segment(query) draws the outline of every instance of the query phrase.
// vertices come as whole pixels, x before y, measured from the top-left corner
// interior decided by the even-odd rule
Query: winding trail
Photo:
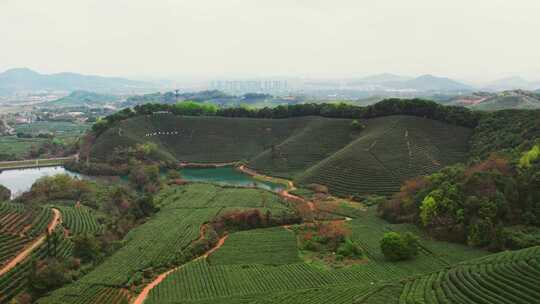
[[[293,191],[297,189],[292,181],[279,178],[282,181],[286,181],[287,184],[287,188],[280,191],[278,193],[281,197],[287,199],[307,204],[307,205],[312,212],[316,210],[315,204],[311,201],[309,201],[299,196],[290,193],[290,191]],[[276,178],[258,173],[252,169],[248,168],[244,165],[241,165],[236,168],[240,171],[251,176],[261,178],[270,181],[275,181]]]
[[[143,304],[152,289],[162,282],[165,279],[173,272],[183,268],[187,263],[169,270],[157,276],[154,280],[144,287],[144,288],[134,300],[131,304]],[[213,253],[223,246],[224,243],[228,236],[227,234],[219,239],[215,246],[211,248],[206,252],[202,255],[191,261],[196,261],[200,259],[205,259],[209,257]]]
[[[0,276],[1,276],[10,271],[20,263],[26,259],[32,252],[45,242],[47,235],[53,232],[58,224],[60,224],[62,220],[60,211],[52,207],[53,214],[54,212],[53,218],[47,227],[47,231],[42,234],[28,246],[23,250],[8,263],[0,270]]]
[[[182,268],[186,264],[184,264],[180,266],[169,270],[161,274],[155,279],[147,285],[132,303],[133,304],[142,304],[146,299],[149,293],[153,288],[159,284],[169,275],[173,272]]]
[[[175,271],[182,269],[187,264],[183,264],[158,275],[155,279],[145,286],[144,288],[134,300],[130,304],[143,304],[152,289],[154,288]],[[294,195],[289,192],[296,189],[292,181],[283,179],[280,180],[287,182],[287,188],[277,193],[283,198],[306,204],[311,211],[315,211],[316,207],[314,203],[299,196]],[[228,236],[227,234],[219,239],[215,246],[210,248],[207,252],[191,261],[207,258],[221,247],[222,247]],[[253,170],[248,168],[244,165],[241,165],[236,168],[240,171],[253,177],[258,177],[270,181],[274,181],[277,179],[264,175],[260,174]],[[218,167],[223,166],[229,166],[237,163],[215,163],[210,165]],[[204,225],[202,225],[200,233],[200,238],[204,238]],[[336,220],[345,222],[353,219],[346,217],[343,220]],[[290,225],[282,225],[283,228],[290,230]],[[189,165],[193,165],[191,162]]]

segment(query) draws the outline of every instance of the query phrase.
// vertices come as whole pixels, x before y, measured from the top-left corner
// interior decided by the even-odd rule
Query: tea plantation
[[[130,231],[124,240],[124,245],[114,254],[93,270],[78,281],[54,292],[48,297],[41,299],[38,303],[94,303],[107,294],[111,293],[111,288],[115,288],[117,294],[124,294],[114,298],[118,300],[110,303],[121,303],[137,292],[134,288],[144,283],[143,271],[147,269],[166,269],[183,263],[192,258],[190,248],[193,242],[199,238],[201,225],[218,216],[232,210],[247,208],[259,208],[263,212],[270,210],[274,212],[287,212],[288,208],[282,204],[276,195],[262,190],[226,188],[205,184],[190,184],[192,185],[171,187],[161,191],[156,199],[160,209],[158,213],[144,224]]]
[[[301,251],[295,243],[291,241],[292,232],[282,228],[260,229],[234,233],[226,239],[224,245],[207,259],[190,262],[176,270],[150,292],[147,303],[275,303],[282,299],[287,303],[325,303],[331,299],[337,303],[350,303],[380,286],[417,274],[429,273],[447,267],[453,263],[483,256],[488,253],[461,245],[433,241],[426,237],[421,239],[421,254],[411,261],[397,263],[386,260],[380,252],[379,242],[386,231],[411,231],[418,232],[416,227],[409,225],[391,225],[375,216],[374,210],[371,209],[349,221],[352,232],[352,238],[361,244],[367,255],[367,261],[346,268],[330,269],[315,262],[309,262],[301,259]]]
[[[396,192],[404,180],[423,174],[431,173],[443,167],[466,159],[469,147],[470,129],[416,116],[389,116],[364,120],[360,123],[366,128],[354,126],[351,119],[340,119],[317,117],[302,117],[282,119],[269,119],[177,116],[170,114],[156,114],[139,116],[122,121],[99,136],[92,147],[91,157],[97,161],[110,160],[111,152],[118,148],[132,147],[142,143],[154,143],[157,147],[156,157],[172,161],[207,163],[245,161],[252,168],[269,175],[291,178],[300,184],[322,184],[328,186],[333,194],[341,196],[372,194],[386,195]]]

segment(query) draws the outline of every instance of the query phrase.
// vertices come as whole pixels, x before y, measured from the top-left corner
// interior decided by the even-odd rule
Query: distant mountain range
[[[410,77],[386,73],[359,78],[332,80],[311,79],[307,80],[290,79],[292,93],[297,92],[325,96],[341,96],[347,92],[356,98],[378,95],[385,96],[392,96],[396,95],[404,97],[424,96],[428,94],[457,95],[469,95],[476,91],[498,92],[519,89],[532,91],[540,89],[540,82],[531,82],[519,77],[512,77],[498,80],[482,85],[471,85],[445,77],[430,75],[424,75],[417,77]],[[91,76],[72,73],[42,74],[26,68],[17,68],[0,73],[0,96],[11,95],[18,93],[34,93],[44,91],[61,91],[65,92],[84,91],[105,94],[136,95],[174,89],[174,84],[166,85],[157,83],[114,77]],[[256,93],[249,90],[245,92],[235,92],[235,94]]]
[[[513,77],[505,78],[494,81],[487,84],[482,90],[494,91],[498,91],[515,90],[519,89],[524,90],[540,90],[540,82],[534,82],[528,81],[518,76]]]
[[[369,90],[374,91],[395,91],[442,92],[471,92],[475,90],[472,86],[447,78],[430,75],[424,75],[414,78],[390,74],[379,74],[358,79],[347,83],[347,87],[350,89]]]
[[[150,83],[125,79],[123,78],[94,76],[84,75],[73,73],[42,74],[26,68],[17,68],[8,70],[0,74],[0,94],[6,95],[21,92],[50,91],[72,91],[81,90],[111,93],[118,93],[134,91],[139,91],[142,89],[155,89],[156,85]]]

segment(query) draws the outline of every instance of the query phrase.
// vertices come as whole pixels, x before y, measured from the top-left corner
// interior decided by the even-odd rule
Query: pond
[[[30,168],[20,169],[11,169],[0,172],[0,184],[6,187],[11,190],[12,198],[17,196],[30,189],[32,185],[35,181],[41,177],[46,176],[50,176],[58,174],[66,174],[79,177],[80,175],[76,173],[71,172],[67,170],[62,166],[55,166],[51,167]]]
[[[216,168],[184,168],[179,171],[183,180],[198,182],[206,182],[224,185],[228,185],[246,187],[255,187],[277,192],[285,189],[284,185],[267,181],[261,181],[256,179],[251,176],[238,171],[233,167],[220,167]]]
[[[215,183],[215,184],[248,187],[255,187],[277,192],[286,188],[281,184],[258,180],[246,174],[239,172],[233,167],[220,167],[218,168],[184,168],[180,170],[183,179],[187,181]],[[62,166],[54,166],[52,167],[47,167],[3,170],[0,174],[0,184],[11,190],[12,198],[16,197],[24,192],[29,190],[34,182],[41,177],[46,176],[50,176],[58,174],[67,174],[71,176],[84,177],[80,174],[69,171]]]

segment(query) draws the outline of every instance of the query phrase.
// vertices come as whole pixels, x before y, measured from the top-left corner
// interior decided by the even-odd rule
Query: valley
[[[472,230],[454,232],[455,239],[448,238],[438,221],[445,208],[426,217],[423,207],[429,196],[439,200],[436,187],[446,187],[466,176],[460,192],[466,190],[476,171],[488,183],[493,178],[516,179],[529,195],[537,195],[534,177],[528,173],[538,166],[535,149],[538,128],[537,111],[478,113],[417,101],[390,100],[367,108],[336,106],[288,106],[288,116],[274,112],[220,112],[208,115],[172,112],[166,109],[122,111],[98,123],[79,140],[77,157],[64,163],[71,176],[49,174],[33,181],[16,197],[0,204],[3,264],[10,267],[0,276],[0,304],[31,295],[36,303],[172,303],[399,303],[403,302],[450,303],[491,301],[527,303],[538,293],[538,243],[534,239],[534,223],[513,215],[490,218],[506,231],[516,231],[499,248],[483,240],[499,230],[487,230],[471,238],[478,221],[466,219]],[[414,250],[409,255],[393,257],[383,247],[385,238],[411,238]],[[496,159],[487,151],[503,151],[525,164],[514,174],[504,158]],[[527,204],[514,203],[506,192],[496,192],[506,205],[531,212]],[[520,118],[521,127],[503,126],[505,120]],[[37,283],[58,270],[57,281]],[[461,226],[446,216],[448,230]],[[478,197],[492,199],[491,191],[474,193]],[[514,138],[519,135],[523,147],[515,149]],[[48,222],[59,223],[42,236]],[[526,225],[529,230],[517,229],[516,224]],[[443,201],[449,209],[455,201]],[[459,239],[464,232],[469,241]],[[507,288],[496,288],[505,281]],[[528,233],[527,242],[520,233]],[[527,282],[520,290],[518,282]]]
[[[0,0],[0,304],[540,304],[540,77],[539,0],[498,1],[480,0],[336,1],[142,0],[30,1]]]

